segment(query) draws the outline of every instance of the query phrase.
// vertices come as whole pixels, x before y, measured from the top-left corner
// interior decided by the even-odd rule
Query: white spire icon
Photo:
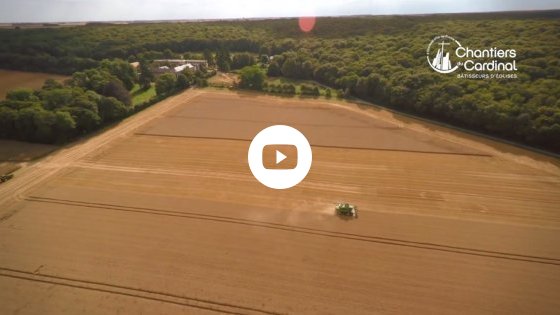
[[[444,41],[443,41],[439,44],[441,44],[441,48],[439,48],[436,56],[433,60],[432,62],[432,66],[436,69],[443,71],[447,71],[451,69],[452,67],[449,56],[449,52],[445,52],[445,45],[450,45]]]

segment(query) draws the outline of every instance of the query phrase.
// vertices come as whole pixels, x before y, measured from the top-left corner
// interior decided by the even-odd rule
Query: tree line
[[[318,18],[314,29],[308,33],[300,32],[296,19],[222,21],[211,22],[111,25],[25,30],[0,30],[0,67],[63,73],[100,66],[103,59],[118,57],[132,62],[164,55],[197,54],[222,71],[239,71],[256,80],[256,84],[243,82],[249,88],[269,89],[254,70],[241,70],[256,65],[266,76],[313,80],[330,87],[337,96],[363,98],[389,107],[554,151],[560,152],[560,75],[560,11],[543,12],[470,14],[414,16],[326,18]],[[517,50],[518,78],[489,80],[459,79],[455,76],[436,73],[427,66],[425,51],[430,40],[441,33],[442,28],[465,46],[511,48]]]
[[[93,131],[102,125],[123,118],[131,111],[131,98],[130,93],[135,81],[135,71],[127,62],[120,60],[103,60],[98,68],[89,69],[82,72],[75,72],[71,78],[64,84],[48,78],[41,89],[35,91],[24,88],[14,90],[7,93],[6,99],[0,102],[0,137],[19,140],[46,143],[59,143],[67,141],[79,135]]]
[[[159,76],[157,80],[151,72],[148,61],[143,61],[140,68],[142,72],[139,76],[137,72],[127,61],[119,59],[110,60],[106,59],[99,62],[99,67],[75,72],[70,79],[62,83],[51,79],[47,79],[41,89],[35,90],[24,88],[16,89],[8,92],[5,100],[0,101],[0,138],[45,143],[63,143],[81,135],[91,132],[106,124],[119,120],[135,112],[139,108],[134,108],[132,104],[131,91],[136,84],[142,84],[144,88],[150,88],[153,80],[157,89],[158,100],[196,84],[205,85],[205,78],[200,78],[201,74],[188,71],[176,75],[170,73]]]

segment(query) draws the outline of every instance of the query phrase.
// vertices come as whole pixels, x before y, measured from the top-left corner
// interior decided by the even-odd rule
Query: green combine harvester
[[[357,218],[358,216],[358,211],[357,206],[347,203],[337,203],[335,207],[336,214],[340,216],[347,217]]]

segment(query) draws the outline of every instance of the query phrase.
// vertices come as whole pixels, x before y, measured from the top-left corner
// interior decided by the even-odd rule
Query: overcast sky
[[[102,21],[156,20],[179,19],[211,19],[234,18],[313,16],[352,15],[407,14],[498,11],[560,9],[560,0],[493,0],[477,1],[455,0],[310,0],[282,0],[278,1],[254,0],[111,0],[0,0],[0,23],[21,22]]]

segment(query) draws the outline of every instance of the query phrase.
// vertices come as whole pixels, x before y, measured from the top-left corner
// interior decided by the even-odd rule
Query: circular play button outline
[[[273,189],[285,189],[290,188],[300,183],[306,176],[311,168],[312,160],[312,151],[309,143],[306,137],[298,130],[292,127],[284,125],[274,125],[261,130],[253,139],[249,147],[248,154],[248,162],[250,170],[256,179],[264,185]],[[295,168],[291,169],[268,169],[264,167],[262,157],[263,148],[268,145],[294,145],[297,149],[297,164]]]

